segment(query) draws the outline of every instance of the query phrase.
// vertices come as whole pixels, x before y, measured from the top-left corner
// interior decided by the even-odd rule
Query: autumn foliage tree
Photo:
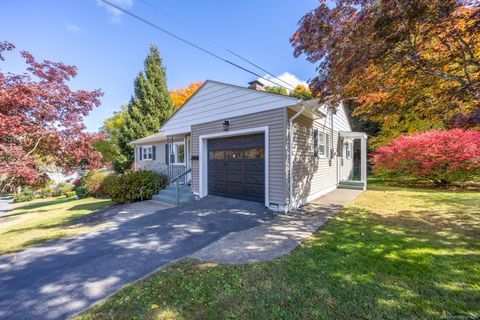
[[[93,149],[92,144],[103,136],[84,132],[83,118],[96,106],[100,104],[101,91],[72,90],[68,85],[68,81],[77,75],[76,67],[57,62],[47,61],[39,62],[28,51],[21,51],[21,55],[25,60],[27,66],[26,73],[18,74],[5,73],[0,70],[0,180],[4,181],[3,186],[17,186],[25,184],[33,184],[41,179],[45,170],[49,167],[54,166],[62,169],[66,172],[71,172],[79,166],[90,167],[98,166],[101,155]],[[8,42],[0,42],[0,62],[5,60],[4,52],[13,50],[15,46]]]
[[[378,176],[387,177],[428,180],[436,184],[448,184],[454,182],[472,181],[480,177],[480,131],[456,129],[441,131],[433,131],[406,136],[400,136],[387,145],[376,149],[371,160],[374,167],[374,171]]]
[[[290,40],[297,56],[305,54],[308,60],[318,64],[319,75],[310,81],[310,88],[322,99],[335,105],[340,99],[355,102],[354,115],[377,122],[381,125],[381,137],[385,143],[401,134],[459,126],[464,127],[480,127],[480,10],[478,1],[459,0],[336,0],[333,5],[322,0],[319,7],[305,15],[300,22],[299,29]]]
[[[192,82],[188,87],[182,88],[176,90],[172,90],[170,93],[171,98],[176,109],[180,108],[203,84],[203,82]]]

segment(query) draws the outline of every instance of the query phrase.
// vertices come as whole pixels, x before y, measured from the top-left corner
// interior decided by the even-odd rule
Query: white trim
[[[226,131],[203,135],[199,136],[199,197],[203,198],[208,195],[208,154],[207,143],[208,139],[243,135],[257,133],[264,133],[265,145],[265,158],[264,156],[265,164],[265,206],[269,207],[269,126],[262,126],[264,127],[259,127],[230,131]]]
[[[290,209],[295,209],[312,201],[331,192],[336,189],[337,189],[337,185],[333,185],[333,186],[321,190],[308,196],[298,200],[293,201],[293,202],[290,207]]]
[[[153,152],[153,145],[143,145],[145,146],[141,146],[142,150],[141,159],[142,157],[141,161],[153,161],[153,157],[154,157]],[[151,154],[152,158],[151,156],[150,160],[147,156],[146,158],[144,157],[145,153],[146,150],[150,148],[151,150]],[[146,154],[148,155],[149,153],[147,152]]]

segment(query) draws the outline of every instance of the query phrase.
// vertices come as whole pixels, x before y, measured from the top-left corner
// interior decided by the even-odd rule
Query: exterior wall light
[[[225,120],[223,123],[223,129],[224,131],[228,131],[229,129],[230,122],[229,120]]]

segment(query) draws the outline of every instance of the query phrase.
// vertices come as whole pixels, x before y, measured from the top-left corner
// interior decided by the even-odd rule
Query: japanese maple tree
[[[26,184],[34,184],[43,174],[46,169],[53,166],[63,169],[66,173],[71,172],[80,166],[89,168],[98,167],[101,155],[93,149],[92,143],[103,138],[101,135],[84,132],[85,127],[83,119],[95,106],[99,106],[102,93],[98,90],[91,91],[81,90],[72,90],[67,83],[77,75],[77,68],[60,62],[46,61],[39,62],[33,55],[26,51],[20,51],[21,56],[25,59],[27,67],[25,73],[19,74],[5,73],[0,68],[0,178],[6,181],[6,185],[15,186]],[[5,51],[11,51],[16,47],[10,42],[0,42],[0,62],[5,61]]]
[[[385,143],[404,133],[454,127],[480,127],[480,5],[478,0],[336,0],[332,3],[322,0],[316,9],[306,14],[300,22],[298,30],[291,39],[296,55],[306,54],[308,60],[318,64],[318,76],[310,80],[310,87],[316,95],[335,105],[340,100],[355,103],[354,115],[381,124],[381,137]]]
[[[480,132],[472,130],[453,129],[442,131],[432,131],[406,136],[400,136],[387,145],[376,149],[371,159],[376,175],[390,177],[428,180],[437,184],[447,184],[453,182],[471,181],[477,179],[480,173]]]

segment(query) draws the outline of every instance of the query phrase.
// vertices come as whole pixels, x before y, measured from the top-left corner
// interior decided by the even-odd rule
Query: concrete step
[[[350,182],[346,183],[342,181],[342,182],[339,183],[338,186],[339,189],[346,189],[359,190],[363,190],[364,188],[364,184],[363,182],[359,183],[352,183]]]
[[[168,185],[165,189],[160,191],[158,194],[153,196],[153,200],[162,201],[171,204],[176,205],[176,198],[177,194],[176,187],[173,183],[173,185]],[[178,192],[179,200],[179,204],[184,204],[190,202],[194,200],[194,196],[191,191],[191,187],[187,185],[180,185]]]

